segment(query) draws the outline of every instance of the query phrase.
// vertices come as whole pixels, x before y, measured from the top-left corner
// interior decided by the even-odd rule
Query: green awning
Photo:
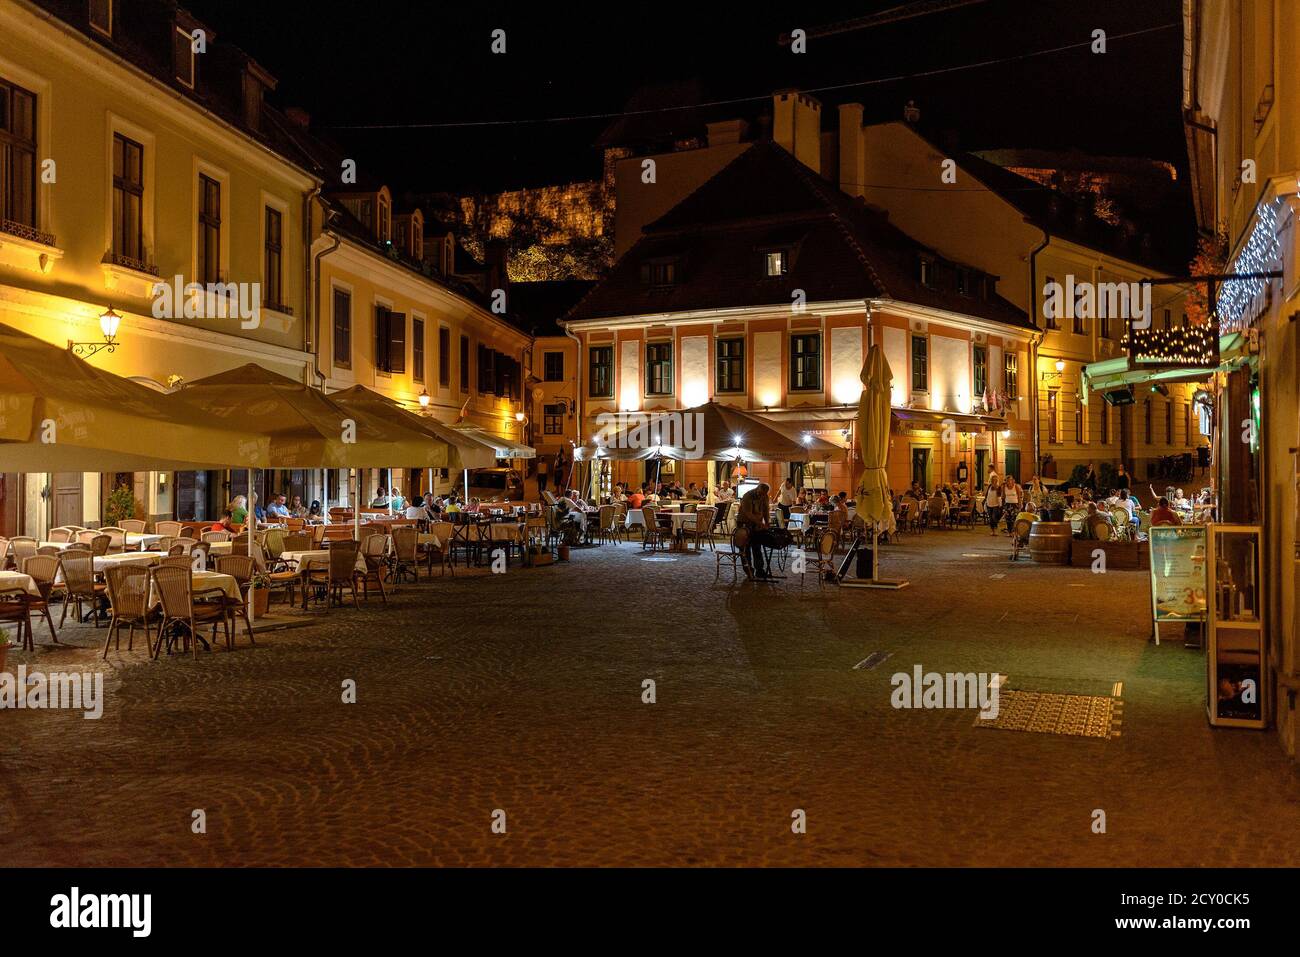
[[[1243,332],[1235,332],[1220,337],[1220,364],[1217,369],[1197,368],[1130,369],[1127,355],[1086,365],[1083,370],[1083,398],[1086,403],[1089,392],[1104,392],[1135,384],[1200,382],[1208,379],[1218,371],[1227,369],[1246,357],[1248,340]]]

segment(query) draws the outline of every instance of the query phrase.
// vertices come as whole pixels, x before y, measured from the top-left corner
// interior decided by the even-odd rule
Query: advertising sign
[[[1150,563],[1153,617],[1157,624],[1163,621],[1199,621],[1205,618],[1207,610],[1207,526],[1188,525],[1184,526],[1155,526],[1149,530]]]

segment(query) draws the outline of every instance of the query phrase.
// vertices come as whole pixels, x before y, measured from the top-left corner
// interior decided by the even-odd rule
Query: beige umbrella
[[[864,473],[858,485],[856,511],[872,529],[870,563],[871,575],[868,579],[840,580],[841,585],[879,588],[899,588],[907,586],[907,581],[878,578],[879,528],[889,517],[888,483],[886,470],[891,422],[891,393],[892,373],[880,344],[873,344],[869,350],[860,375],[863,386],[856,421],[857,440],[864,464]],[[841,575],[849,563],[846,559]]]
[[[258,465],[268,451],[265,438],[215,421],[190,402],[177,400],[95,367],[59,347],[8,326],[0,325],[0,470],[22,472],[75,471],[89,472],[186,470]]]

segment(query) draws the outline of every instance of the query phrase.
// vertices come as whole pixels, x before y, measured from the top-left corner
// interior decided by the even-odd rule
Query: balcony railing
[[[158,276],[159,270],[156,264],[111,251],[104,255],[102,262],[108,264],[132,270],[149,275]]]
[[[0,217],[0,233],[12,235],[28,241],[51,247],[56,246],[56,239],[53,234],[44,232],[22,223],[6,219]]]

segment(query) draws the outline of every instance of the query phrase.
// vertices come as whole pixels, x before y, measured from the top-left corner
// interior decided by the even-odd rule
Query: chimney
[[[504,239],[490,239],[484,246],[484,263],[486,270],[487,293],[490,297],[495,289],[508,289],[509,284],[508,263],[508,249]]]
[[[304,108],[293,106],[295,107],[288,107],[285,111],[285,115],[288,120],[296,126],[304,130],[309,130],[310,126],[310,115]]]
[[[773,128],[773,140],[815,172],[820,174],[821,136],[821,103],[814,98],[794,90],[778,91],[773,96],[774,117]]]
[[[839,188],[848,195],[860,197],[864,195],[865,173],[865,147],[863,133],[863,105],[856,103],[848,103],[838,106],[839,133]]]
[[[707,145],[711,147],[729,144],[736,144],[743,141],[747,132],[747,124],[742,118],[723,121],[707,123]]]
[[[250,57],[244,63],[240,79],[241,85],[242,118],[246,127],[258,133],[261,129],[261,116],[265,90],[274,91],[278,83],[277,79]]]

